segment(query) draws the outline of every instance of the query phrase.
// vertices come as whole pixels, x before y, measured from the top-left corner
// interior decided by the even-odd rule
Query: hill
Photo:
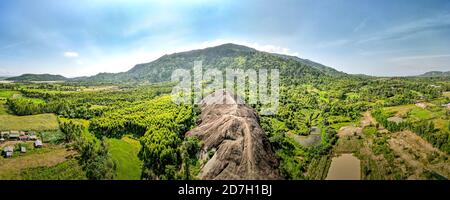
[[[160,82],[169,81],[172,73],[176,69],[192,69],[194,61],[203,61],[203,69],[215,68],[221,70],[228,68],[253,69],[259,69],[264,68],[268,69],[279,68],[281,77],[290,78],[288,77],[335,75],[347,75],[329,67],[307,60],[285,55],[275,54],[259,51],[255,49],[240,45],[228,43],[214,47],[165,55],[154,61],[149,63],[138,64],[127,72],[117,73],[101,73],[97,75],[85,78],[80,78],[76,80],[89,81],[116,82]]]
[[[418,76],[425,77],[449,77],[450,75],[450,71],[443,72],[441,71],[431,71],[420,75]]]
[[[287,59],[291,59],[301,63],[315,68],[318,69],[323,72],[330,75],[337,75],[337,76],[341,75],[345,75],[345,73],[337,70],[331,67],[326,66],[322,64],[312,61],[308,59],[304,59],[294,56],[285,55],[281,54],[271,53],[274,55]]]
[[[63,76],[59,75],[45,74],[24,74],[19,76],[7,78],[6,80],[17,81],[60,81],[67,80],[67,78]]]

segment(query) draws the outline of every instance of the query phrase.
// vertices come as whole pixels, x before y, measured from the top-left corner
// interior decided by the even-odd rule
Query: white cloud
[[[77,52],[71,51],[67,51],[69,52],[64,52],[64,57],[70,58],[74,58],[79,57],[79,54]]]

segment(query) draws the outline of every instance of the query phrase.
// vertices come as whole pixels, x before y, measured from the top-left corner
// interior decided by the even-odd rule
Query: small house
[[[26,153],[26,147],[22,146],[21,149],[21,153]]]
[[[20,135],[19,131],[10,131],[9,135],[9,139],[19,139]]]
[[[29,136],[25,135],[21,135],[20,137],[19,135],[19,140],[23,141],[27,141],[29,138]]]
[[[3,153],[4,152],[6,157],[12,157],[14,149],[14,147],[12,146],[8,146],[4,147]]]
[[[41,148],[43,145],[41,140],[36,140],[34,143],[34,147],[37,148]]]
[[[9,131],[1,131],[0,133],[0,137],[3,138],[7,138],[9,135]]]
[[[19,136],[23,136],[27,134],[23,131],[19,131]]]

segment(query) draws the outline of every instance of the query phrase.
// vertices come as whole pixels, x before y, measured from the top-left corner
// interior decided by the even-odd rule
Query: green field
[[[412,109],[411,108],[410,115],[419,120],[427,120],[434,117],[434,113],[433,113],[430,111],[429,110],[417,107]]]
[[[8,114],[6,104],[5,106],[6,102],[5,100],[0,100],[0,115],[3,115]]]
[[[450,92],[445,92],[444,91],[443,96],[450,97]]]
[[[87,179],[83,171],[75,159],[71,159],[50,167],[41,167],[26,169],[21,172],[21,176],[23,180],[83,180]]]
[[[37,131],[54,130],[58,130],[59,126],[57,121],[57,117],[53,114],[39,114],[37,115],[22,116],[6,115],[0,115],[0,130],[30,130]]]
[[[139,141],[133,139],[125,136],[121,139],[108,139],[110,153],[113,159],[117,164],[117,175],[116,179],[123,180],[139,180],[141,175],[141,167],[142,163],[137,156],[141,146]]]
[[[20,94],[20,92],[16,91],[8,90],[0,89],[0,99],[5,98],[3,99],[10,98],[15,94]]]
[[[383,109],[383,110],[389,113],[394,113],[395,115],[402,116],[406,115],[410,110],[416,107],[414,104],[406,104],[408,105],[404,105],[389,107]]]

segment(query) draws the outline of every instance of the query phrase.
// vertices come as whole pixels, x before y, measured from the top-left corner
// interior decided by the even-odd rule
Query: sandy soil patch
[[[362,129],[361,127],[349,126],[343,126],[345,127],[341,127],[338,131],[337,135],[340,137],[347,136],[352,136],[361,135],[362,131]]]

